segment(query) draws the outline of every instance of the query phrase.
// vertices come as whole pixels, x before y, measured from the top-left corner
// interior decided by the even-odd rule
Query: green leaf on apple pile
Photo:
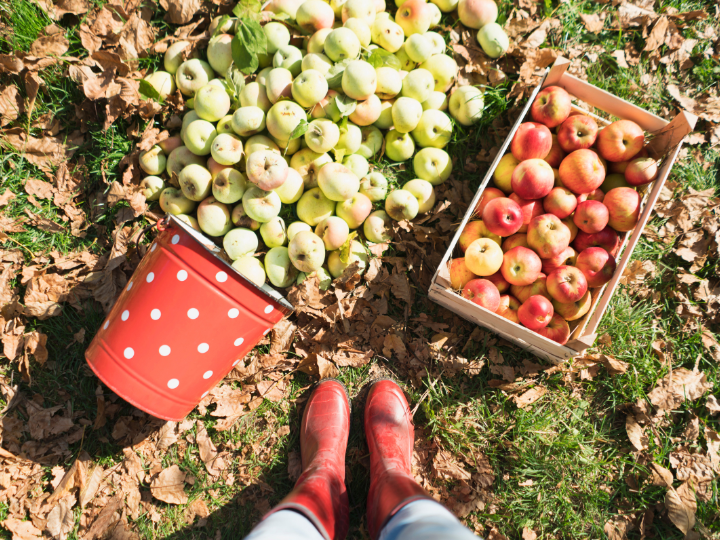
[[[325,76],[328,83],[329,88],[334,89],[340,88],[341,86],[343,72],[352,60],[347,59],[340,62],[336,63],[330,68]]]
[[[257,20],[262,9],[262,2],[259,0],[242,0],[237,3],[233,10],[234,15],[239,18],[252,18]]]
[[[216,28],[213,33],[213,37],[223,33],[222,29],[225,25],[230,19],[230,15],[223,15],[218,23],[217,27]]]
[[[164,103],[164,100],[157,90],[145,79],[141,79],[139,82],[139,93],[143,99],[151,99],[159,103]]]
[[[382,67],[390,67],[396,70],[401,70],[402,65],[399,59],[393,54],[381,48],[377,48],[372,51],[368,57],[368,62],[376,69]]]
[[[225,75],[225,79],[228,85],[234,93],[233,99],[238,99],[241,92],[245,86],[245,79],[243,75],[235,66],[233,61],[229,67]]]
[[[307,121],[303,119],[293,130],[290,136],[289,140],[293,140],[298,138],[302,136],[307,132],[309,125]]]
[[[258,54],[267,54],[267,39],[263,30],[259,23],[255,20],[248,17],[240,18],[236,33],[231,43],[233,60],[237,69],[244,74],[248,75],[256,71],[259,66],[259,61]]]
[[[351,248],[353,240],[358,236],[357,231],[352,231],[349,235],[347,239],[344,244],[340,247],[339,254],[341,262],[346,263],[348,262],[351,252]]]
[[[346,117],[352,114],[355,110],[357,106],[357,101],[354,100],[346,95],[342,94],[338,94],[335,98],[335,102],[338,109],[342,117]]]

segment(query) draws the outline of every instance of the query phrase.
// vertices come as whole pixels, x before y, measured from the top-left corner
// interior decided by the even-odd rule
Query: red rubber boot
[[[369,391],[365,407],[364,424],[366,437],[370,455],[370,473],[371,479],[368,497],[367,516],[369,533],[372,540],[376,540],[387,521],[408,503],[421,499],[432,499],[427,493],[413,478],[411,468],[414,437],[414,430],[408,404],[401,389],[393,381],[383,380],[374,384]]]
[[[310,520],[326,540],[342,540],[347,535],[349,526],[349,504],[345,481],[345,458],[350,426],[350,408],[349,401],[345,388],[340,382],[333,380],[324,380],[319,383],[309,399],[303,415],[300,438],[303,471],[294,488],[267,516],[281,510],[293,510],[302,514]]]

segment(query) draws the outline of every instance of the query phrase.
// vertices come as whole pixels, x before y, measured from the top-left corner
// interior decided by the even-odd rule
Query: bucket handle
[[[169,215],[166,215],[155,223],[148,226],[140,229],[135,233],[132,236],[128,241],[128,244],[133,244],[131,245],[137,246],[144,236],[152,229],[156,227],[161,232],[165,230],[170,221]]]

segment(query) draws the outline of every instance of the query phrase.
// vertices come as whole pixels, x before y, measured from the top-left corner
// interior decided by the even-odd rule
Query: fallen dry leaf
[[[533,388],[516,397],[514,400],[519,408],[524,408],[530,405],[535,402],[543,396],[548,390],[544,387],[537,386]]]
[[[24,103],[22,97],[18,91],[17,87],[13,85],[11,85],[0,88],[0,126],[3,126],[17,119],[19,115],[24,112]]]
[[[589,32],[596,34],[603,30],[604,24],[604,19],[601,18],[599,14],[586,14],[580,13],[579,16],[584,25]]]
[[[58,33],[51,35],[38,38],[30,47],[30,53],[35,56],[41,57],[48,56],[62,56],[69,48],[69,42],[62,33]]]
[[[58,502],[48,515],[47,520],[46,529],[55,540],[65,540],[70,532],[73,530],[75,518],[72,509],[76,502],[75,495],[68,494]]]
[[[165,20],[173,24],[182,25],[189,23],[192,19],[196,12],[200,11],[201,4],[202,4],[201,0],[160,0],[160,4],[166,12]]]
[[[645,434],[643,428],[638,423],[634,416],[629,414],[626,418],[626,429],[628,437],[635,450],[640,451],[648,448],[648,438]]]
[[[12,517],[0,522],[2,526],[13,534],[13,540],[42,540],[42,532],[38,529],[29,521],[22,521]]]
[[[675,526],[687,535],[692,529],[695,523],[695,516],[697,509],[696,497],[686,482],[681,485],[678,489],[670,488],[667,493],[665,499],[665,505],[668,511],[668,516]]]
[[[186,474],[177,465],[173,465],[163,470],[151,483],[150,488],[153,497],[170,504],[186,504],[188,500],[187,494],[184,490],[184,485]]]
[[[685,401],[695,401],[714,386],[709,383],[704,373],[691,371],[686,368],[680,368],[671,372],[658,383],[659,384],[647,395],[653,405],[662,409],[671,410],[676,408]]]

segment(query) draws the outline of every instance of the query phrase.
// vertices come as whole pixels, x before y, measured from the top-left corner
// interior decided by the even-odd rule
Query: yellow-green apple
[[[551,214],[544,214],[533,219],[528,226],[527,239],[529,247],[535,250],[540,257],[546,259],[558,255],[567,248],[570,242],[570,231],[566,225],[562,223],[560,219]]]
[[[211,153],[212,157],[219,165],[230,166],[239,163],[243,156],[243,143],[235,134],[225,133],[217,135],[213,140],[211,147]]]
[[[602,248],[615,257],[620,246],[620,239],[616,231],[607,225],[601,232],[590,234],[579,231],[573,243],[574,247],[579,253],[591,247],[598,247]]]
[[[195,207],[195,202],[185,197],[181,190],[171,187],[167,187],[161,192],[159,200],[160,207],[163,211],[174,215],[187,214],[193,211]]]
[[[511,151],[513,155],[520,162],[531,159],[536,159],[543,160],[548,154],[552,147],[552,135],[548,127],[540,123],[534,122],[524,122],[518,127],[511,143]]]
[[[318,185],[327,198],[334,201],[343,201],[348,199],[358,192],[360,183],[359,179],[350,169],[339,163],[329,163],[321,168],[318,177]]]
[[[500,245],[502,240],[500,236],[492,233],[488,229],[482,221],[470,221],[465,226],[458,240],[458,245],[463,252],[465,252],[471,243],[480,238],[487,238],[495,242]]]
[[[346,242],[349,234],[349,228],[347,223],[339,217],[335,216],[330,216],[319,223],[315,229],[315,234],[322,239],[326,250],[330,251],[338,249]]]
[[[300,271],[309,273],[315,271],[321,267],[325,260],[325,246],[322,239],[313,232],[305,231],[299,231],[290,242],[288,246],[288,254],[293,265]]]
[[[287,27],[281,23],[272,21],[266,24],[263,28],[267,41],[267,53],[271,55],[275,53],[280,48],[289,44],[291,39],[290,33]]]
[[[193,121],[186,126],[184,141],[189,150],[198,156],[204,156],[210,154],[212,143],[217,135],[216,127],[209,121],[199,119]]]
[[[318,72],[325,76],[333,65],[333,62],[325,55],[321,53],[308,53],[303,59],[301,63],[301,71],[304,72],[309,70],[313,70]]]
[[[390,53],[394,53],[398,51],[403,44],[405,37],[402,27],[395,22],[386,18],[381,18],[377,17],[371,27],[371,37],[372,41]]]
[[[473,279],[467,283],[462,290],[462,296],[475,304],[492,312],[496,312],[500,305],[500,294],[497,288],[493,283],[486,279]]]
[[[443,92],[433,91],[429,97],[422,104],[424,110],[434,109],[435,110],[444,111],[448,109],[448,100],[447,95]]]
[[[190,164],[181,171],[178,180],[184,196],[193,201],[201,201],[209,196],[212,186],[212,178],[210,173],[203,165]]]
[[[644,145],[644,133],[641,127],[634,122],[627,120],[621,120],[614,122],[602,129],[598,135],[596,145],[601,156],[610,162],[617,162],[628,161],[641,151]]]
[[[261,225],[260,222],[257,221],[248,216],[243,207],[242,203],[238,203],[233,209],[231,215],[231,219],[233,223],[236,227],[246,228],[255,231],[259,229]]]
[[[342,151],[344,155],[348,155],[356,153],[359,149],[362,143],[362,133],[360,128],[352,122],[347,122],[347,124],[340,127],[340,137],[338,142],[335,147],[336,154]]]
[[[446,51],[446,46],[444,38],[437,32],[429,31],[422,35],[429,40],[433,46],[433,55],[442,54]]]
[[[400,162],[409,159],[415,153],[415,145],[412,136],[408,133],[402,133],[396,130],[387,131],[385,138],[386,145],[385,150],[387,157],[394,161]]]
[[[450,278],[451,287],[454,289],[463,289],[468,282],[478,277],[468,269],[465,263],[465,257],[453,259],[448,263],[448,267]]]
[[[184,144],[186,130],[188,125],[192,122],[200,119],[196,112],[194,110],[190,110],[183,116],[181,128],[180,133],[180,137]]]
[[[364,127],[369,126],[378,120],[382,110],[381,100],[378,96],[373,94],[366,100],[358,102],[354,111],[350,114],[349,119],[358,126]]]
[[[405,46],[403,43],[403,46],[393,54],[397,59],[400,63],[401,79],[405,77],[410,72],[415,69],[417,65],[407,54],[405,50]]]
[[[248,180],[262,190],[267,191],[273,190],[283,185],[289,173],[289,168],[285,159],[280,155],[271,151],[265,150],[252,153],[247,159],[246,172]]]
[[[324,75],[319,71],[313,69],[309,69],[299,74],[293,81],[291,89],[293,98],[298,104],[305,108],[312,107],[321,101],[326,95],[328,91],[328,84]]]
[[[486,187],[476,205],[474,210],[473,215],[481,219],[485,206],[493,199],[505,197],[505,194],[499,189],[490,187]]]
[[[521,286],[525,286],[533,284],[537,279],[541,272],[542,264],[541,260],[533,250],[521,246],[517,246],[508,251],[504,255],[501,270],[502,275],[505,280],[512,285]]]
[[[448,13],[453,11],[457,8],[458,0],[432,0],[435,5],[443,12]]]
[[[155,145],[148,150],[141,152],[138,159],[141,168],[149,175],[158,175],[163,173],[166,169],[167,159],[165,154],[159,145]]]
[[[343,72],[342,79],[342,88],[344,93],[349,97],[356,100],[361,101],[365,100],[375,93],[377,85],[377,76],[375,70],[372,65],[367,62],[360,60],[355,60],[350,62]]]
[[[342,164],[349,169],[360,179],[366,176],[369,172],[369,164],[366,158],[360,155],[356,154],[352,154],[343,158]]]
[[[503,240],[501,246],[504,253],[515,247],[520,246],[525,247],[529,247],[527,241],[527,234],[523,233],[517,233],[510,236]]]
[[[340,250],[333,251],[328,258],[328,269],[331,275],[335,278],[340,277],[348,267],[357,263],[358,267],[356,271],[362,275],[367,267],[369,259],[364,247],[360,242],[353,240],[350,247],[350,254],[346,262],[342,262]]]
[[[609,218],[608,225],[619,232],[624,232],[632,230],[638,222],[639,215],[642,198],[640,194],[633,189],[621,187],[610,190],[605,196],[603,203],[608,208]]]
[[[334,214],[335,206],[335,202],[327,198],[319,188],[317,187],[305,191],[297,203],[296,211],[299,218],[306,223],[314,227],[324,219]]]
[[[555,169],[559,167],[566,155],[566,154],[560,146],[557,139],[557,135],[552,134],[552,145],[549,153],[544,159],[549,165]]]
[[[415,99],[407,97],[399,97],[393,105],[392,110],[393,125],[398,133],[408,133],[415,129],[418,125],[423,112],[421,103]]]
[[[264,135],[254,135],[247,139],[245,143],[245,156],[248,156],[257,151],[268,150],[281,154],[279,147],[272,139]]]
[[[276,247],[269,250],[265,257],[264,264],[268,279],[275,287],[284,288],[291,286],[296,280],[298,271],[292,263],[289,256],[289,250],[285,247]]]
[[[279,214],[282,204],[278,195],[273,191],[266,191],[256,186],[250,186],[243,195],[242,204],[245,211],[249,217],[261,223],[268,222]]]
[[[435,186],[442,184],[448,179],[452,171],[452,161],[448,153],[441,149],[431,147],[427,147],[420,150],[413,159],[413,166],[415,174],[418,178],[426,180]]]
[[[585,149],[592,147],[596,140],[598,132],[598,126],[594,119],[588,116],[582,115],[574,115],[567,118],[557,129],[557,136],[558,142],[561,147],[566,153],[570,153],[576,150]]]
[[[288,241],[291,241],[298,232],[303,231],[313,231],[312,227],[306,223],[301,221],[297,221],[290,224],[287,228],[286,234],[287,234]]]
[[[580,300],[572,303],[561,303],[556,300],[551,300],[556,314],[560,316],[567,321],[574,321],[584,316],[589,311],[592,304],[592,295],[589,289]]]
[[[525,286],[511,286],[510,290],[513,296],[514,296],[522,303],[532,296],[537,295],[543,296],[551,301],[551,298],[546,287],[546,275],[541,273],[533,284]]]
[[[502,294],[510,290],[510,283],[507,282],[503,276],[501,271],[496,272],[496,273],[486,277],[490,281],[497,287],[499,292]]]
[[[235,260],[242,256],[247,256],[251,255],[257,250],[258,244],[258,238],[255,232],[246,228],[239,227],[230,230],[223,238],[223,247],[228,256],[233,260]]]
[[[356,229],[360,227],[372,211],[372,203],[368,197],[361,193],[356,193],[349,199],[337,203],[335,211],[337,216],[343,219],[351,229]]]
[[[396,22],[403,30],[405,36],[410,36],[414,34],[423,34],[429,30],[433,16],[433,13],[426,2],[422,0],[406,0],[398,10],[395,17]]]
[[[186,41],[177,41],[168,47],[164,55],[164,66],[166,71],[174,75],[175,75],[179,67],[183,62],[183,51],[190,46],[190,42]]]
[[[369,214],[363,224],[363,231],[366,239],[371,242],[378,243],[388,242],[393,238],[390,232],[392,228],[392,221],[391,219],[384,210],[377,210]]]
[[[636,158],[629,162],[625,171],[625,179],[630,186],[639,186],[647,184],[653,181],[657,178],[658,169],[656,161],[654,159],[647,157],[640,158]]]
[[[319,30],[332,27],[334,22],[334,12],[330,5],[320,0],[307,0],[298,7],[295,18],[297,23],[306,34],[311,34]]]
[[[581,252],[577,257],[576,266],[585,275],[589,288],[601,287],[612,279],[617,265],[615,258],[604,249],[599,247],[589,247]]]
[[[405,183],[402,187],[402,189],[409,192],[415,196],[419,204],[418,213],[423,214],[430,211],[434,207],[436,200],[435,192],[433,186],[425,180],[419,179],[415,179]]]
[[[400,93],[400,97],[407,97],[415,99],[420,103],[424,102],[434,90],[434,78],[431,72],[420,67],[409,72],[402,81],[402,89]]]
[[[561,345],[566,344],[571,334],[569,326],[565,319],[558,314],[554,313],[547,326],[536,330],[537,333]]]
[[[317,187],[317,177],[321,168],[326,164],[332,162],[332,158],[327,153],[321,154],[315,152],[308,148],[305,148],[300,150],[292,156],[290,163],[291,168],[295,169],[299,173],[303,179],[305,190],[315,187]]]
[[[375,171],[362,178],[360,182],[360,192],[368,197],[372,203],[384,200],[387,194],[388,184],[387,180],[382,173]]]
[[[304,192],[304,182],[302,176],[294,169],[290,168],[288,171],[288,175],[284,183],[279,187],[274,190],[280,198],[283,204],[292,204],[298,201]]]
[[[562,223],[566,225],[570,232],[570,242],[572,243],[575,239],[579,231],[579,230],[573,221],[572,216],[562,219]]]
[[[318,54],[324,52],[324,43],[328,35],[332,32],[333,28],[323,28],[313,33],[308,40],[306,49],[308,53]]]
[[[229,165],[223,165],[217,162],[213,157],[209,157],[206,163],[206,167],[211,174],[213,181],[216,177],[222,170],[229,169],[233,169],[233,167]]]
[[[389,129],[393,126],[392,113],[392,107],[394,104],[395,99],[390,99],[392,100],[381,101],[381,111],[380,115],[378,119],[374,124],[374,126],[380,129]]]
[[[162,99],[167,99],[167,97],[175,92],[176,88],[175,80],[172,74],[166,71],[156,71],[148,75],[144,78],[158,93]]]
[[[367,48],[370,44],[371,40],[371,32],[370,27],[372,23],[368,24],[365,20],[355,17],[351,17],[344,22],[343,26],[354,32],[360,43],[361,47]]]
[[[304,110],[297,103],[286,100],[277,102],[269,111],[266,120],[266,125],[267,129],[272,136],[283,141],[289,141],[292,134],[295,129],[301,122],[306,120],[307,116]]]
[[[434,54],[419,66],[422,69],[428,70],[433,76],[435,84],[434,91],[446,92],[451,88],[458,72],[458,66],[456,61],[451,57],[443,53]],[[476,90],[479,90],[475,87],[470,87]]]
[[[235,133],[243,137],[248,137],[256,134],[265,129],[265,112],[260,107],[254,106],[239,107],[232,115],[232,128]]]
[[[415,129],[411,132],[413,137],[419,146],[426,147],[444,148],[451,139],[452,131],[452,122],[448,115],[441,111],[433,109],[423,110],[420,120]]]
[[[308,126],[308,128],[304,135],[305,142],[310,150],[319,154],[323,154],[329,151],[338,143],[340,136],[340,130],[338,126],[330,120],[325,118],[312,120]]]
[[[275,104],[281,100],[292,98],[292,91],[293,75],[288,69],[282,68],[274,68],[267,74],[265,86],[266,96],[271,104]],[[266,112],[268,112],[273,107],[269,107]]]
[[[207,54],[208,62],[217,73],[224,75],[228,70],[233,61],[232,54],[232,44],[233,36],[226,33],[220,33],[210,39],[207,46]]]
[[[515,234],[522,227],[524,218],[522,210],[518,204],[510,198],[503,197],[493,199],[488,202],[483,211],[482,220],[489,231],[492,233],[502,237],[506,237]]]
[[[577,253],[573,247],[569,246],[558,255],[548,259],[541,259],[542,263],[542,272],[546,275],[548,275],[560,266],[566,266],[564,265],[574,266],[577,258]]]
[[[201,230],[210,236],[216,237],[225,235],[232,227],[232,223],[228,207],[213,197],[208,197],[199,204],[197,210],[197,219]]]
[[[242,256],[233,262],[232,267],[247,279],[255,284],[259,287],[261,287],[265,284],[266,278],[265,270],[263,265],[257,258],[250,256]]]
[[[283,246],[287,241],[287,233],[284,221],[281,217],[277,216],[269,221],[261,225],[259,231],[266,246],[270,248]]]
[[[206,85],[214,76],[213,68],[206,62],[196,58],[183,62],[178,68],[175,74],[175,78],[177,87],[185,96],[194,96],[196,92]]]
[[[532,219],[544,213],[541,200],[528,200],[520,198],[517,194],[511,193],[509,197],[508,197],[519,205],[523,214],[523,223],[518,232],[521,233],[526,233],[529,224]]]
[[[511,185],[513,170],[521,163],[510,152],[500,159],[493,173],[493,180],[496,186],[506,194],[512,193],[512,183]]]
[[[369,25],[374,22],[376,15],[376,11],[374,2],[365,0],[348,0],[343,5],[341,15],[342,22],[344,23],[349,19],[354,18],[358,18],[364,21]]]
[[[580,149],[572,152],[562,161],[559,170],[560,179],[564,187],[577,194],[590,193],[601,186],[605,178],[605,170],[597,155],[593,150],[587,149]]]
[[[470,126],[479,121],[481,118],[484,106],[484,98],[480,89],[472,86],[462,86],[454,91],[448,102],[448,106],[451,116],[463,125]]]
[[[422,34],[415,33],[408,37],[404,47],[406,53],[413,62],[422,63],[426,61],[433,53],[433,44]]]
[[[489,276],[497,272],[501,268],[503,260],[503,253],[498,243],[488,238],[480,238],[473,241],[467,248],[465,252],[466,263],[469,269],[478,276]]]
[[[513,192],[517,194],[521,198],[530,200],[541,199],[550,193],[554,185],[554,174],[552,169],[548,163],[542,159],[532,158],[521,162],[513,171],[511,179],[511,185]]]
[[[414,219],[418,215],[419,204],[417,199],[411,192],[400,189],[390,193],[386,199],[385,204],[385,211],[391,218],[397,221],[410,220]]]
[[[429,7],[431,12],[432,12],[430,24],[430,28],[434,28],[438,26],[442,18],[442,13],[436,5],[432,3],[428,3],[428,7]],[[417,33],[413,35],[418,35]]]
[[[245,176],[234,168],[224,168],[216,174],[212,181],[212,191],[213,197],[222,203],[227,204],[234,204],[241,199],[247,186],[247,180]]]
[[[496,313],[497,314],[519,325],[518,310],[521,304],[517,299],[510,295],[501,295],[500,300],[500,305]]]
[[[478,30],[476,37],[478,42],[486,54],[492,58],[498,58],[504,55],[510,45],[509,37],[502,27],[497,23],[493,22],[487,24]]]
[[[361,129],[361,134],[362,138],[360,146],[356,152],[356,154],[362,156],[367,159],[370,159],[374,156],[381,150],[383,141],[383,136],[380,130],[374,126],[366,126]]]
[[[386,67],[382,67],[376,68],[377,81],[376,94],[380,99],[385,100],[391,99],[397,96],[402,89],[403,82],[397,70],[390,67]]]
[[[492,0],[460,0],[457,7],[458,11],[458,15],[462,24],[470,28],[479,29],[488,24],[496,21],[498,14],[497,4]]]
[[[533,120],[543,124],[550,128],[556,127],[562,124],[568,117],[571,111],[571,98],[565,89],[558,86],[548,86],[542,90],[538,94],[533,103],[530,110]]]
[[[340,27],[331,31],[326,38],[324,44],[324,54],[334,62],[340,62],[344,60],[357,58],[361,48],[361,44],[356,34],[350,28]]]
[[[223,87],[213,84],[208,84],[198,90],[195,96],[195,110],[200,118],[209,122],[216,122],[225,116],[229,112],[231,104],[230,99],[226,91]]]
[[[161,193],[165,187],[164,181],[159,176],[147,176],[141,181],[140,186],[142,189],[142,193],[148,201],[152,201],[159,200]]]
[[[230,113],[217,122],[216,127],[218,134],[227,133],[234,134],[235,132],[232,126],[232,119],[233,117]]]
[[[562,220],[572,215],[576,208],[578,203],[577,196],[567,189],[563,187],[555,187],[550,192],[543,200],[542,204],[545,212],[555,215]]]
[[[574,222],[580,230],[586,233],[591,234],[600,232],[608,225],[609,217],[609,212],[606,206],[601,202],[591,200],[587,200],[579,203],[573,217]]]
[[[554,309],[552,303],[546,297],[539,295],[533,295],[523,302],[518,310],[518,319],[522,325],[532,330],[537,331],[547,326],[554,315]]]

